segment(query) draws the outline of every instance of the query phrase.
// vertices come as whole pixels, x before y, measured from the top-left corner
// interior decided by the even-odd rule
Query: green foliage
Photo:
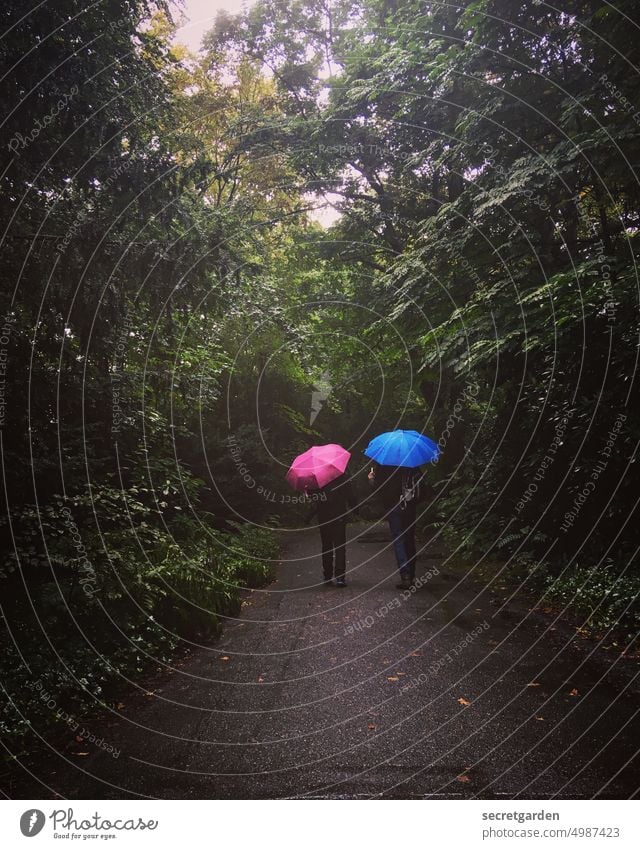
[[[126,682],[144,672],[170,665],[176,647],[216,635],[223,617],[238,614],[242,588],[262,586],[271,579],[279,546],[273,530],[242,525],[225,534],[201,527],[190,519],[173,528],[174,534],[149,527],[154,517],[138,508],[135,527],[144,534],[145,558],[140,559],[140,536],[136,541],[114,530],[109,540],[84,538],[83,560],[91,565],[91,583],[77,581],[78,565],[62,556],[63,549],[49,552],[50,577],[37,580],[35,591],[24,598],[14,592],[14,606],[3,623],[15,639],[0,661],[0,672],[6,699],[0,719],[0,731],[8,737],[20,737],[35,729],[39,734],[58,723],[62,727],[59,711],[77,716],[117,702]],[[48,558],[38,560],[23,558],[21,572],[26,578],[34,566],[44,570]],[[62,516],[49,509],[45,527],[49,530]],[[80,567],[80,575],[89,571]]]
[[[77,3],[66,0],[25,13],[22,3],[8,2],[2,11],[11,35],[0,46],[7,73],[0,85],[5,116],[0,144],[12,153],[0,181],[2,230],[3,322],[8,333],[2,430],[5,502],[0,527],[0,591],[3,635],[9,647],[1,662],[2,683],[23,718],[8,703],[1,729],[11,735],[49,726],[59,708],[76,714],[110,701],[127,680],[170,660],[177,647],[216,636],[222,617],[238,613],[240,590],[269,581],[277,544],[269,523],[273,509],[263,498],[247,506],[246,490],[231,463],[223,492],[230,428],[244,428],[256,457],[255,397],[261,380],[282,402],[261,411],[275,456],[280,458],[302,431],[293,413],[307,389],[307,376],[286,349],[295,332],[286,317],[287,288],[277,277],[291,237],[281,220],[298,202],[296,195],[279,190],[265,203],[267,185],[288,180],[282,162],[247,149],[246,138],[269,113],[281,115],[272,86],[245,62],[236,81],[222,80],[169,42],[174,30],[166,3],[120,0],[79,9]],[[254,471],[261,483],[282,479],[281,467],[261,458]],[[57,707],[52,712],[38,693],[49,692]],[[260,522],[263,530],[237,524],[238,518]],[[255,366],[258,356],[269,366],[267,377]],[[272,357],[275,331],[283,348]]]
[[[622,585],[635,589],[639,427],[629,412],[637,405],[637,235],[640,218],[638,88],[630,67],[639,63],[632,0],[607,8],[572,0],[559,11],[545,4],[492,0],[443,4],[293,0],[260,0],[240,16],[220,15],[199,57],[170,44],[174,28],[167,4],[119,0],[79,10],[72,0],[40,5],[29,14],[13,0],[2,9],[12,35],[0,47],[6,69],[0,92],[6,114],[0,144],[12,154],[0,180],[4,332],[8,334],[2,439],[6,520],[0,521],[0,594],[8,643],[2,678],[23,719],[9,708],[2,722],[17,734],[52,715],[28,685],[38,678],[59,705],[76,712],[105,701],[126,676],[167,660],[179,644],[215,634],[220,618],[237,610],[240,589],[267,580],[276,545],[269,525],[290,521],[295,512],[263,494],[278,491],[290,459],[314,441],[342,441],[357,460],[371,435],[398,426],[415,427],[444,442],[442,457],[430,474],[435,498],[425,522],[442,528],[460,549],[549,563],[551,592],[587,600],[600,624],[634,624],[616,595],[620,571],[598,566],[606,556],[630,564]],[[327,232],[309,220],[311,198],[328,194],[342,216]],[[322,408],[312,421],[311,394],[324,385]],[[581,566],[553,585],[578,552]],[[581,495],[596,473],[597,496]],[[616,448],[602,455],[613,428]]]
[[[571,1],[560,10],[541,4],[493,0],[452,4],[366,2],[336,5],[331,33],[314,3],[255,4],[249,17],[235,17],[232,31],[219,27],[211,40],[220,52],[245,49],[276,76],[292,120],[280,124],[271,141],[316,189],[337,195],[342,216],[323,240],[323,274],[304,278],[306,291],[345,302],[313,312],[309,323],[319,339],[326,328],[332,333],[320,356],[334,376],[334,390],[316,427],[349,443],[401,423],[447,439],[442,458],[434,470],[435,502],[429,521],[443,523],[452,542],[479,554],[490,549],[535,560],[553,544],[553,571],[558,574],[574,555],[595,567],[613,549],[621,562],[633,556],[638,540],[636,514],[638,429],[629,411],[637,404],[637,240],[640,192],[633,166],[640,155],[638,77],[628,69],[639,49],[628,24],[638,18],[631,0],[613,9]],[[330,75],[297,89],[287,84],[285,69],[305,47],[315,57],[322,39]],[[598,493],[581,503],[578,520],[566,520],[595,474]],[[446,424],[461,396],[463,400],[454,428]],[[614,428],[615,450],[604,449]],[[464,391],[469,384],[479,387],[472,399]],[[607,41],[600,36],[603,19],[607,24]],[[300,16],[304,7],[313,31]]]
[[[587,616],[585,626],[601,632],[605,630],[628,637],[635,637],[640,629],[640,577],[629,570],[617,568],[611,560],[598,567],[569,566],[558,575],[548,575],[544,583],[544,599],[555,604],[565,606]]]

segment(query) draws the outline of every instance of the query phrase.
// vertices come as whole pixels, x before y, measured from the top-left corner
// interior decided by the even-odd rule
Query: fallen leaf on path
[[[460,705],[466,706],[470,706],[471,702],[464,698],[465,697],[461,697],[457,699],[457,700]]]
[[[457,780],[462,783],[469,783],[471,780],[469,776],[465,774],[460,774],[462,775],[457,776]]]
[[[377,726],[375,724],[371,723],[369,723],[367,727],[368,727],[368,730],[376,730]]]
[[[148,691],[143,694],[147,697],[151,697],[155,696],[155,691]]]
[[[411,652],[410,655],[412,657],[420,657],[422,656],[420,652],[418,651],[413,651],[415,652]]]
[[[124,708],[125,706],[125,704],[120,702],[116,704],[116,709],[120,710]]]
[[[257,681],[259,682],[257,683],[262,683],[264,679],[262,677],[258,677]]]
[[[496,646],[500,644],[497,641],[493,640],[489,640],[487,645]]]
[[[535,720],[540,721],[545,721],[543,716],[535,716]]]
[[[224,662],[225,662],[230,660],[229,656],[223,656],[219,659]]]
[[[390,681],[394,682],[399,680],[397,676],[388,676],[387,680]]]
[[[536,687],[540,686],[540,683],[538,682],[531,682],[527,684],[527,687]]]
[[[74,756],[86,756],[90,753],[86,752],[76,752],[75,751]]]
[[[575,688],[574,688],[567,694],[570,696],[575,697],[579,695],[579,691]]]

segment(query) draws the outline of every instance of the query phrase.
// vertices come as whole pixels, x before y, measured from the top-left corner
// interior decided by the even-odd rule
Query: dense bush
[[[267,170],[257,167],[232,126],[278,109],[271,86],[247,66],[241,79],[221,79],[173,45],[169,3],[143,0],[114,0],[80,9],[76,0],[40,5],[26,13],[23,2],[8,0],[2,17],[12,36],[1,40],[3,121],[0,147],[12,153],[0,180],[2,232],[0,427],[2,431],[3,507],[0,523],[0,588],[3,647],[0,675],[8,700],[2,714],[2,731],[14,735],[55,722],[57,709],[78,713],[107,700],[128,679],[170,660],[178,645],[215,637],[222,617],[238,613],[240,590],[269,580],[275,535],[243,521],[269,526],[272,516],[265,499],[250,498],[229,452],[228,437],[234,432],[257,483],[273,485],[283,474],[262,460],[260,436],[276,455],[289,451],[302,432],[292,410],[311,387],[287,347],[294,333],[281,318],[287,288],[273,278],[289,233],[265,201],[267,194],[285,218],[297,197],[262,189],[282,176],[276,156]],[[261,405],[261,432],[253,423],[258,385],[267,390]],[[218,122],[202,116],[225,113]]]
[[[568,567],[558,575],[547,575],[541,583],[545,599],[557,605],[566,606],[579,614],[586,616],[585,625],[593,630],[601,632],[611,630],[615,634],[627,638],[634,638],[640,631],[640,577],[629,569],[616,568],[614,562],[608,562],[606,565],[594,568],[577,565]]]
[[[2,735],[22,736],[31,729],[40,732],[61,721],[61,714],[78,715],[112,702],[123,691],[125,682],[165,664],[170,665],[175,648],[216,636],[223,616],[238,614],[242,588],[264,585],[271,577],[278,546],[274,532],[245,525],[223,533],[185,519],[180,529],[180,542],[166,531],[143,529],[146,545],[142,559],[132,540],[121,534],[120,545],[112,533],[108,559],[99,545],[85,538],[83,555],[92,569],[76,570],[63,545],[58,552],[49,549],[50,567],[48,578],[31,587],[26,580],[24,590],[3,622],[15,639],[0,659],[0,675],[7,697],[0,720]],[[32,566],[44,569],[45,559],[24,565],[23,578]],[[50,509],[47,522],[57,519]],[[91,579],[83,582],[82,575],[91,574]]]

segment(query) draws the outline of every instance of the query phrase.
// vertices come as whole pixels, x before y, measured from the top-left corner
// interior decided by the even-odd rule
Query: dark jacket
[[[374,486],[376,494],[380,499],[386,513],[400,505],[404,486],[413,487],[414,496],[413,503],[417,502],[420,496],[420,483],[422,476],[419,469],[392,466],[376,465]]]
[[[356,500],[351,481],[343,474],[320,490],[310,491],[309,495],[313,502],[309,517],[317,514],[318,522],[322,524],[340,519],[347,522],[349,512],[356,507]]]

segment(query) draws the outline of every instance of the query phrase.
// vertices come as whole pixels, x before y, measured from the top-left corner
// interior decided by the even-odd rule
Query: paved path
[[[105,720],[94,730],[122,751],[117,759],[94,748],[87,756],[46,757],[34,768],[48,786],[31,783],[24,793],[34,798],[51,797],[51,788],[67,798],[151,797],[156,798],[237,798],[282,797],[338,798],[589,797],[596,795],[623,798],[633,795],[639,786],[638,750],[638,692],[632,683],[637,664],[613,651],[597,650],[573,628],[514,599],[505,605],[505,596],[448,572],[446,559],[433,548],[419,560],[418,574],[426,576],[418,592],[406,597],[394,587],[393,559],[384,530],[360,525],[351,529],[348,589],[318,585],[321,572],[315,531],[293,534],[275,584],[247,595],[241,618],[227,624],[220,642],[192,653],[175,671],[148,685],[154,695],[130,694],[117,716]]]

